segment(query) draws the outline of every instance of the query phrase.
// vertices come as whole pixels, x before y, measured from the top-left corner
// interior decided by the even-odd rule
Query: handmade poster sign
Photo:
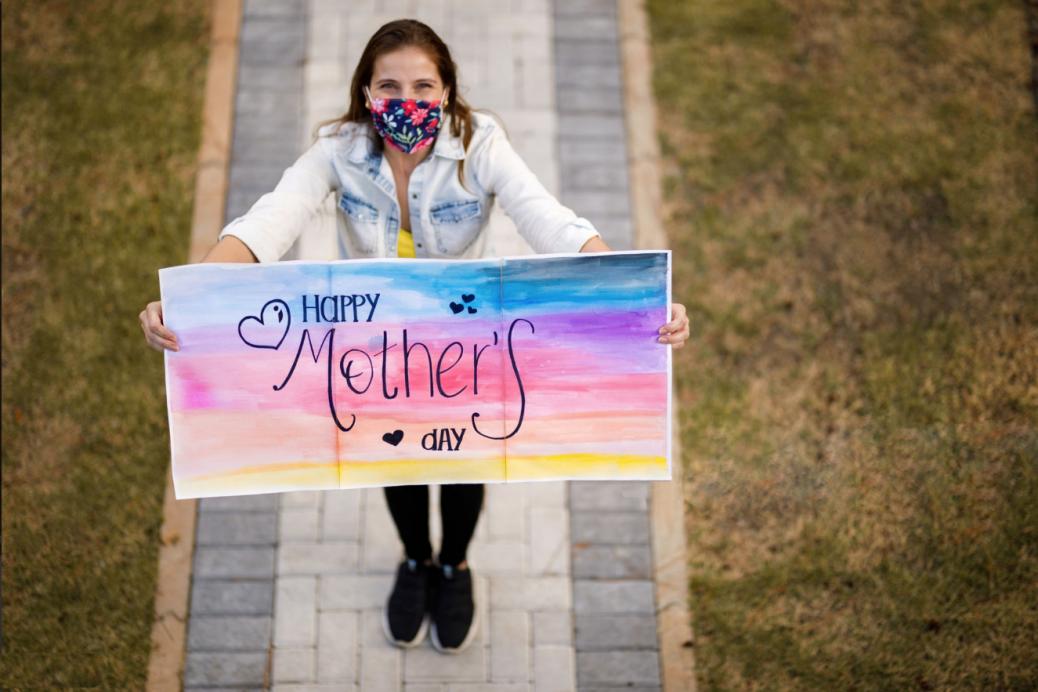
[[[566,479],[669,479],[671,348],[657,341],[657,329],[669,320],[670,252],[630,252],[542,255],[475,260],[379,259],[326,262],[289,261],[267,264],[193,264],[159,270],[165,324],[177,335],[181,350],[164,352],[175,492],[177,499],[299,490],[446,482],[499,482]]]

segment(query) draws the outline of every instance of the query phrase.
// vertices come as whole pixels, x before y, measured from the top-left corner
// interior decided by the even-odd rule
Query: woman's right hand
[[[151,347],[159,351],[166,349],[179,351],[176,335],[164,326],[161,301],[154,301],[147,304],[146,308],[139,315],[140,323],[147,342]],[[201,262],[226,262],[249,263],[259,262],[257,258],[246,244],[235,236],[227,235],[216,243],[203,258]]]
[[[164,326],[162,315],[162,306],[160,301],[149,302],[139,316],[142,329],[148,344],[153,348],[159,351],[166,349],[180,351],[177,343],[175,334]]]

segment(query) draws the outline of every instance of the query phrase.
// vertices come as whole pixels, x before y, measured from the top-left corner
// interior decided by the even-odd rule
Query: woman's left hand
[[[685,307],[679,303],[671,303],[671,320],[658,330],[660,335],[658,339],[659,343],[669,344],[675,349],[683,347],[690,335],[689,322]]]

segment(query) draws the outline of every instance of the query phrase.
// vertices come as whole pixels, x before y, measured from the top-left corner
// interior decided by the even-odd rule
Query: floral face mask
[[[425,100],[396,98],[392,99],[373,98],[366,86],[365,93],[369,100],[374,127],[388,144],[405,153],[411,153],[429,146],[435,139],[442,123],[441,108],[446,105],[446,89],[441,99],[429,101]]]

